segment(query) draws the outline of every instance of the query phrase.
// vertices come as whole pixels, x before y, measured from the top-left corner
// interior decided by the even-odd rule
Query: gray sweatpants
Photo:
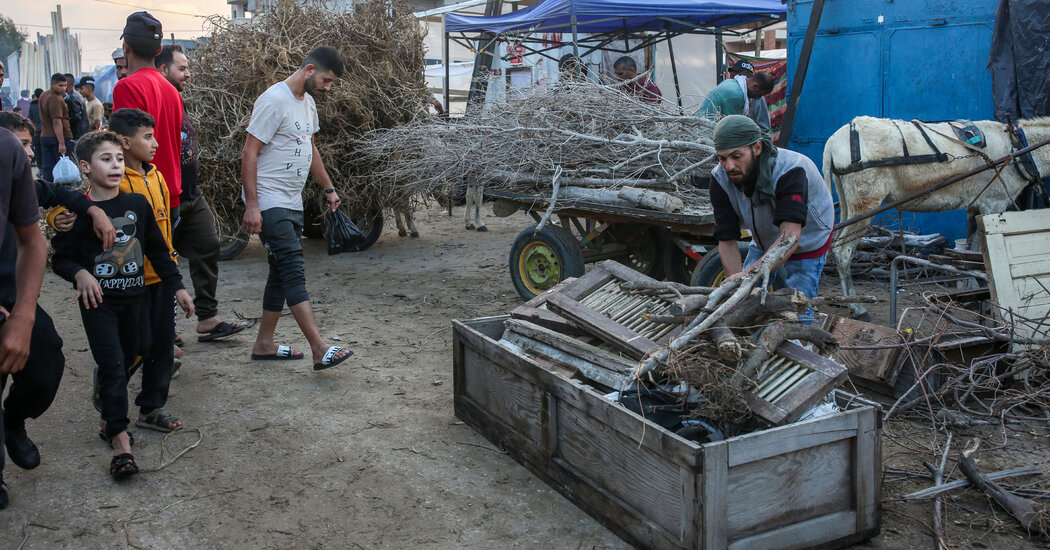
[[[303,212],[282,208],[271,208],[261,212],[262,218],[261,240],[268,252],[269,273],[263,296],[263,310],[273,312],[281,312],[286,302],[290,307],[309,300],[306,288],[302,244]]]

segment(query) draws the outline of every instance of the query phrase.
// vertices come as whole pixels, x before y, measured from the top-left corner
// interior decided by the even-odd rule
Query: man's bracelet
[[[333,186],[333,188],[328,188],[324,190],[324,192],[325,194],[332,193],[336,192],[336,190]]]

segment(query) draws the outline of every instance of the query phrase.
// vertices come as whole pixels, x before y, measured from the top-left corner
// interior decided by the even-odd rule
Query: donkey
[[[900,199],[929,187],[951,176],[985,165],[985,157],[997,159],[1014,151],[1007,126],[995,121],[977,121],[972,123],[983,132],[986,144],[984,149],[965,146],[949,123],[920,123],[927,137],[910,121],[859,117],[835,132],[826,143],[823,156],[823,176],[830,190],[834,181],[838,193],[841,221],[869,212],[888,202]],[[1029,182],[1015,166],[1006,166],[993,180],[994,170],[980,173],[901,205],[901,211],[928,212],[965,209],[971,221],[974,216],[1005,211]],[[863,236],[871,222],[870,218],[847,227],[836,233],[832,248],[844,295],[855,295],[850,266],[859,238]],[[859,159],[861,163],[912,156],[943,154],[943,160],[911,164],[896,164],[893,160],[881,165],[851,171],[850,167],[857,158],[851,147],[851,124],[859,137]],[[1024,132],[1030,144],[1050,138],[1050,117],[1021,120],[1018,125]],[[1040,174],[1050,175],[1050,147],[1033,150],[1034,162]],[[868,319],[867,310],[859,304],[850,304],[854,318]]]

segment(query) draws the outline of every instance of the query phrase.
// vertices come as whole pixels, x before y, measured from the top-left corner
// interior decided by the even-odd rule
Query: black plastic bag
[[[324,215],[325,225],[325,235],[328,246],[328,255],[334,255],[346,251],[352,250],[354,246],[363,239],[363,234],[359,229],[342,210],[338,209],[334,211],[329,211]]]

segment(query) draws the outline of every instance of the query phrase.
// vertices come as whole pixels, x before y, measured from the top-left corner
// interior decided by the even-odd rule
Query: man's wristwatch
[[[324,189],[324,192],[325,194],[337,192],[336,191],[335,187],[331,188]]]

